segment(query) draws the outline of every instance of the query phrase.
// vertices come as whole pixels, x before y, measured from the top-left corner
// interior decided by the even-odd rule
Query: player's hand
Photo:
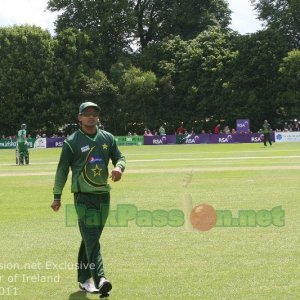
[[[53,211],[57,212],[60,208],[61,204],[61,201],[59,200],[54,199],[51,205],[51,207],[53,210]]]
[[[116,182],[120,180],[122,176],[122,171],[120,167],[115,167],[112,171],[110,177],[112,180],[112,181]]]

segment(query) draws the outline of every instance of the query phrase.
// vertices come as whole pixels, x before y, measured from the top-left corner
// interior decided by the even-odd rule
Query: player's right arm
[[[59,161],[56,172],[54,185],[53,190],[54,199],[52,203],[51,207],[54,211],[58,211],[61,205],[61,198],[62,192],[68,177],[69,169],[73,156],[73,152],[71,147],[70,146],[67,142],[64,142]]]

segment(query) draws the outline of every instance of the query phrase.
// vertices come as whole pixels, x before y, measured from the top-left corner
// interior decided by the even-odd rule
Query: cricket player
[[[112,284],[105,276],[102,257],[100,251],[100,242],[99,240],[108,216],[110,200],[110,187],[108,183],[109,171],[108,172],[109,159],[114,166],[110,176],[114,183],[120,180],[124,171],[126,162],[124,157],[119,150],[113,135],[108,132],[98,128],[100,107],[92,102],[85,102],[80,105],[78,117],[80,128],[64,141],[62,150],[56,173],[53,191],[54,195],[54,199],[51,206],[54,211],[58,211],[61,205],[61,195],[67,179],[70,167],[72,171],[72,177],[71,192],[74,193],[74,201],[77,214],[79,227],[82,239],[78,255],[78,280],[80,289],[93,293],[99,293],[101,297],[108,296],[108,292],[112,289]],[[87,265],[90,267],[80,268]]]
[[[267,142],[269,142],[269,145],[272,146],[271,135],[271,131],[272,133],[271,125],[267,122],[269,121],[265,120],[262,126],[262,131],[264,135],[264,146],[267,146]]]
[[[28,144],[27,139],[26,124],[22,124],[21,127],[21,128],[18,132],[17,142],[17,146],[19,158],[18,161],[19,165],[24,165],[24,160],[27,165],[29,164],[29,159]]]

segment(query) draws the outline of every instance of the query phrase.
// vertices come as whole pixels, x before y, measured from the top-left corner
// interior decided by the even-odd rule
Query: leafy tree
[[[268,119],[274,126],[278,121],[282,117],[279,112],[280,105],[278,101],[280,91],[286,89],[279,75],[278,71],[282,60],[285,56],[289,48],[287,38],[275,30],[268,29],[254,34],[236,37],[235,41],[238,54],[236,58],[230,66],[230,71],[232,75],[228,80],[229,84],[228,89],[231,93],[231,100],[229,103],[232,119],[237,118],[251,118],[251,126],[254,131],[259,129],[264,119]]]
[[[268,27],[277,30],[291,38],[294,44],[294,47],[300,47],[300,0],[251,0],[255,8],[258,12],[258,15],[261,20],[265,21]]]
[[[233,50],[230,44],[230,34],[221,30],[217,27],[211,27],[210,29],[201,33],[194,39],[189,42],[187,51],[183,56],[182,63],[180,66],[180,83],[178,87],[184,100],[185,110],[189,112],[189,118],[194,121],[210,117],[217,119],[225,118],[228,113],[228,96],[225,86],[227,82],[228,74],[227,68],[230,62],[234,59],[236,54]]]
[[[160,43],[150,46],[143,54],[140,59],[141,64],[146,68],[152,69],[158,75],[159,100],[165,109],[161,119],[173,124],[173,129],[179,121],[183,121],[191,127],[199,126],[198,130],[202,129],[202,120],[213,117],[218,119],[223,118],[228,112],[228,102],[230,96],[226,86],[228,78],[231,73],[227,71],[229,63],[235,58],[236,54],[230,45],[231,34],[227,32],[223,32],[219,27],[210,27],[209,29],[201,33],[195,38],[191,40],[185,41],[178,36]],[[149,57],[155,57],[152,61]]]
[[[114,111],[117,105],[117,99],[118,89],[108,79],[102,71],[96,69],[95,60],[96,56],[90,36],[83,32],[71,28],[63,31],[58,34],[55,39],[56,43],[55,52],[55,79],[57,90],[56,104],[52,106],[54,116],[59,117],[59,124],[62,125],[69,123],[77,123],[78,106],[85,101],[91,101],[95,102],[103,108],[103,122],[114,131],[116,130],[116,123]],[[55,107],[60,107],[60,111],[55,111]]]
[[[139,69],[135,67],[132,67],[126,71],[123,76],[122,92],[121,109],[124,115],[129,117],[125,122],[124,127],[128,126],[127,125],[127,121],[131,121],[131,123],[142,123],[144,127],[149,127],[154,121],[157,113],[157,109],[158,105],[156,95],[157,92],[156,87],[156,83],[157,79],[154,73],[149,71],[144,72]]]
[[[50,118],[49,111],[50,104],[53,98],[54,87],[53,83],[54,47],[53,41],[49,32],[34,26],[15,26],[0,28],[0,109],[0,131],[4,134],[12,134],[18,129],[21,123],[27,123],[29,132],[33,133],[32,129],[44,126]]]
[[[129,51],[135,40],[140,50],[144,50],[150,42],[161,41],[162,39],[171,35],[179,35],[184,39],[189,39],[193,38],[200,32],[206,29],[210,26],[216,25],[226,28],[230,21],[230,12],[227,1],[221,0],[207,0],[203,1],[193,0],[132,0],[128,1],[122,0],[113,1],[73,0],[48,0],[48,10],[62,12],[58,17],[56,24],[56,30],[59,32],[67,28],[75,28],[86,32],[91,35],[97,49],[99,49],[99,56],[106,59],[99,63],[106,63],[105,67],[109,66],[116,62],[119,55],[125,51]]]
[[[123,0],[113,1],[73,0],[48,0],[48,10],[62,12],[58,17],[56,24],[56,31],[59,33],[66,29],[71,28],[76,29],[89,35],[94,46],[95,58],[99,58],[95,67],[102,70],[108,71],[111,65],[117,61],[118,57],[122,54],[124,50],[129,48],[130,38],[130,28],[131,20],[128,1]]]
[[[139,0],[135,1],[131,1],[134,5],[134,14],[137,26],[134,30],[134,35],[137,39],[143,51],[151,41],[161,41],[167,37],[178,35],[184,40],[193,39],[201,32],[207,29],[208,27],[217,25],[225,28],[229,25],[230,19],[230,11],[227,2],[220,0],[207,0],[203,1],[193,0],[169,0],[165,1],[159,0],[152,0],[148,1]]]
[[[82,92],[84,97],[85,101],[89,101],[96,102],[101,108],[101,122],[107,129],[107,127],[115,134],[120,128],[120,124],[118,122],[116,113],[118,108],[118,88],[111,83],[107,78],[105,74],[101,71],[95,71],[95,74],[91,77],[84,77],[84,87]]]
[[[95,73],[94,60],[94,55],[91,38],[86,34],[74,29],[68,29],[59,33],[55,38],[55,43],[54,56],[55,54],[54,78],[56,90],[55,91],[55,99],[51,106],[51,110],[53,117],[59,125],[63,125],[67,123],[72,123],[76,122],[78,107],[85,99],[84,91],[86,86],[86,78],[93,75]],[[60,110],[56,110],[59,106]]]
[[[281,79],[285,88],[281,90],[279,102],[280,106],[280,111],[285,117],[292,118],[300,118],[300,50],[295,50],[290,52],[289,52],[287,56],[283,58],[283,62],[281,63],[280,68]]]

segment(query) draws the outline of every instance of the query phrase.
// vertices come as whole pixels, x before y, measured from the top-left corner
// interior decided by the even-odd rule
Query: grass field
[[[300,145],[296,143],[286,144],[278,143],[266,148],[262,144],[143,146],[120,147],[128,160],[127,169],[120,183],[112,183],[112,210],[119,204],[133,204],[140,210],[150,211],[179,209],[186,213],[194,206],[205,203],[212,205],[216,210],[230,210],[235,217],[240,210],[270,210],[280,205],[285,213],[285,226],[217,227],[205,232],[191,229],[189,220],[182,226],[177,227],[137,226],[134,220],[130,221],[128,227],[106,227],[101,238],[106,274],[113,284],[110,299],[291,299],[300,299],[300,183]],[[50,208],[55,169],[61,149],[31,149],[31,166],[15,166],[14,150],[0,150],[0,223],[2,235],[0,250],[0,299],[57,300],[98,299],[98,295],[86,295],[78,290],[75,267],[80,239],[78,227],[66,226],[65,214],[66,204],[72,204],[69,180],[64,190],[62,210],[55,214]]]

